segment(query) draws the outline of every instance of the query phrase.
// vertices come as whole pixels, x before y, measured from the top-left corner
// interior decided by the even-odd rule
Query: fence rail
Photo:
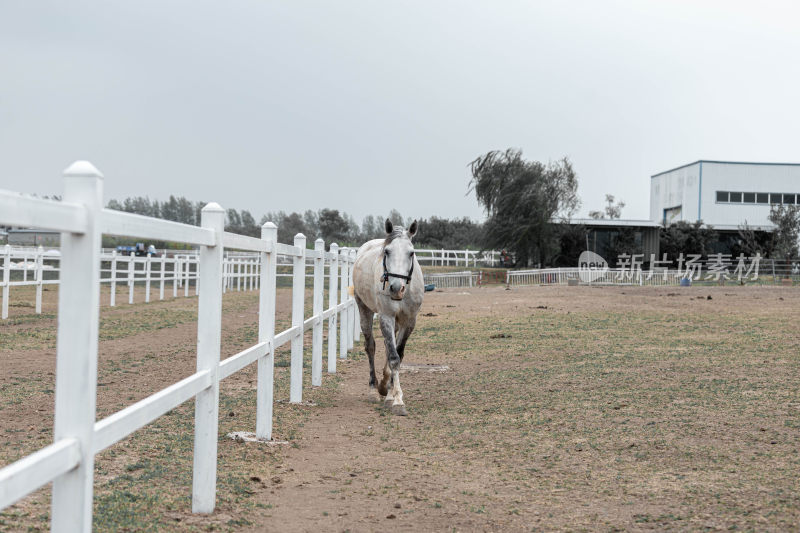
[[[78,161],[64,171],[64,202],[27,198],[21,203],[17,194],[0,191],[0,222],[61,231],[60,278],[56,365],[54,443],[0,470],[0,510],[52,480],[51,530],[56,532],[91,531],[94,455],[191,398],[195,398],[195,414],[192,512],[209,514],[215,508],[219,397],[219,382],[252,363],[258,363],[256,437],[266,440],[272,439],[274,353],[279,346],[291,342],[290,402],[302,402],[303,332],[312,330],[312,385],[320,386],[322,377],[323,326],[327,318],[328,373],[335,373],[337,356],[344,359],[358,335],[354,301],[349,295],[356,250],[340,249],[333,243],[327,253],[321,240],[316,240],[314,250],[305,249],[305,237],[298,233],[293,246],[277,243],[277,228],[270,222],[262,227],[261,240],[224,233],[224,209],[211,202],[202,211],[201,228],[102,209],[103,177],[90,163]],[[193,270],[198,302],[197,373],[101,420],[95,422],[100,282],[115,283],[117,276],[102,277],[100,240],[103,233],[198,244],[200,248]],[[221,360],[222,297],[226,284],[233,279],[253,284],[259,291],[258,344]],[[280,254],[292,257],[292,326],[283,332],[275,333],[275,308],[278,258]],[[226,245],[258,253],[258,268],[241,270],[246,263],[227,260],[223,254]],[[304,318],[306,259],[313,261],[313,309],[310,318]],[[11,265],[5,261],[3,291],[8,291]],[[173,263],[173,280],[180,278],[185,267]],[[141,263],[142,258],[119,257],[131,267]],[[326,277],[329,297],[327,310],[322,301]],[[144,259],[146,265],[165,264],[163,258]],[[118,259],[113,258],[109,269],[113,271]],[[136,271],[128,270],[128,281]]]

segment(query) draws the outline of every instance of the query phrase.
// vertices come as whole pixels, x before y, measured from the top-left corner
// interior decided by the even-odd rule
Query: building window
[[[737,203],[760,204],[777,204],[800,205],[800,194],[794,193],[762,193],[731,191],[716,191],[716,203]]]

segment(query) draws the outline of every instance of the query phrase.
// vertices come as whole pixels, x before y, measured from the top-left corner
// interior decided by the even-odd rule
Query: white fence
[[[645,271],[632,271],[628,269],[608,269],[602,272],[582,270],[578,268],[552,268],[548,269],[540,269],[508,271],[506,275],[506,284],[522,286],[528,285],[569,284],[570,282],[591,285],[630,285],[653,286],[673,286],[678,285],[685,274],[677,270]]]
[[[272,436],[274,350],[291,342],[290,402],[302,402],[303,333],[312,329],[312,386],[322,385],[323,326],[327,318],[327,372],[335,373],[337,352],[343,359],[359,334],[354,301],[348,294],[356,250],[340,249],[333,243],[327,253],[321,240],[316,240],[314,250],[306,250],[304,236],[297,234],[293,246],[277,243],[277,229],[271,222],[263,225],[261,239],[224,232],[224,210],[214,202],[203,208],[201,227],[197,227],[103,209],[103,177],[89,162],[76,162],[65,171],[63,202],[38,199],[0,191],[0,223],[61,231],[61,246],[56,369],[54,443],[0,470],[0,510],[52,480],[51,530],[58,532],[89,532],[92,527],[94,455],[191,398],[195,397],[195,419],[192,512],[211,513],[215,508],[219,397],[219,382],[252,363],[257,363],[257,410],[255,430],[257,438],[269,440]],[[100,242],[102,233],[187,243],[199,246],[198,313],[197,372],[192,375],[100,421],[95,422],[101,253]],[[221,326],[225,247],[259,253],[259,343],[221,361]],[[275,312],[277,265],[279,255],[293,258],[291,328],[275,334]],[[313,260],[313,316],[304,319],[306,257]],[[323,298],[326,265],[328,273],[328,306],[324,309]]]
[[[151,256],[120,255],[115,251],[100,254],[100,283],[109,286],[108,305],[116,306],[119,287],[127,287],[128,303],[134,304],[135,287],[139,284],[144,292],[144,302],[150,302],[152,289],[158,288],[158,300],[164,300],[167,284],[171,285],[172,297],[197,295],[199,255],[187,254]],[[42,248],[16,248],[6,245],[0,253],[3,276],[0,282],[2,303],[0,318],[7,319],[11,287],[35,286],[35,314],[41,314],[43,285],[59,285],[60,261],[60,251],[50,250],[46,251]],[[257,290],[260,277],[260,260],[257,254],[246,255],[226,253],[223,263],[224,281],[223,290]],[[292,276],[287,273],[278,276]]]
[[[501,253],[497,251],[450,250],[420,249],[415,249],[415,255],[420,265],[439,266],[461,266],[470,267],[485,266],[489,267],[500,266]]]
[[[424,280],[425,284],[433,284],[438,288],[447,288],[470,287],[478,286],[480,283],[481,272],[464,271],[462,272],[424,274]]]

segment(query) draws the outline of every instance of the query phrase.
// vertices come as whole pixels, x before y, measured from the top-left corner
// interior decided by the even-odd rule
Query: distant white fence
[[[548,268],[550,269],[510,270],[506,273],[506,285],[547,285],[551,284],[562,285],[570,284],[570,282],[591,285],[630,285],[653,286],[671,286],[678,285],[685,274],[676,270],[646,271],[633,271],[626,269],[608,269],[603,272],[592,272],[582,271],[578,268]]]
[[[140,256],[119,254],[115,251],[104,251],[100,256],[100,283],[109,286],[109,306],[116,306],[119,289],[127,287],[128,304],[133,304],[136,285],[143,289],[145,303],[150,302],[152,290],[158,289],[158,300],[164,300],[167,283],[171,285],[172,297],[196,295],[199,272],[199,255],[195,253],[161,254],[157,256]],[[11,287],[35,286],[35,314],[41,314],[42,286],[59,284],[60,261],[61,251],[30,247],[13,247],[6,245],[0,249],[2,276],[0,283],[2,289],[0,318],[7,319]],[[261,265],[258,254],[235,252],[226,252],[223,262],[223,291],[257,290],[259,285]],[[290,268],[293,262],[287,257],[281,256],[279,266]],[[292,277],[291,272],[278,272],[277,277]],[[306,277],[314,277],[309,273]]]
[[[355,251],[331,245],[330,253],[324,251],[324,241],[316,240],[314,250],[306,250],[304,236],[297,234],[293,246],[277,242],[277,229],[271,222],[263,225],[261,239],[224,232],[224,210],[214,202],[204,207],[199,227],[103,209],[103,177],[89,162],[77,162],[64,171],[64,193],[62,203],[0,191],[0,223],[61,231],[61,244],[56,371],[54,443],[0,470],[0,510],[52,480],[51,531],[88,533],[92,527],[94,455],[191,398],[195,397],[195,419],[192,512],[211,513],[215,508],[220,381],[254,362],[258,363],[256,437],[267,440],[272,439],[274,353],[278,347],[291,342],[290,403],[302,402],[303,333],[312,329],[312,386],[322,385],[323,326],[327,318],[327,372],[336,372],[336,356],[344,358],[359,334],[354,301],[349,295]],[[199,245],[198,314],[197,372],[163,390],[96,422],[96,394],[102,233]],[[221,329],[225,247],[259,254],[259,343],[221,361]],[[292,326],[275,334],[275,309],[278,256],[292,257]],[[313,260],[313,315],[304,319],[306,257]],[[327,309],[323,302],[326,266],[328,283]]]
[[[438,288],[447,288],[470,287],[478,286],[480,283],[481,272],[463,271],[465,272],[438,273],[424,274],[424,278],[425,284],[433,284]]]
[[[415,255],[420,265],[439,266],[460,266],[471,267],[484,266],[489,267],[500,266],[501,253],[497,251],[452,250],[419,249],[415,249]]]

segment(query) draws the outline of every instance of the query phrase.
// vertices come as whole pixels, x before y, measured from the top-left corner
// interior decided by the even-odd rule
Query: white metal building
[[[650,192],[650,220],[666,224],[678,221],[694,222],[699,220],[720,230],[734,230],[744,223],[755,229],[772,229],[773,225],[768,220],[770,205],[775,203],[800,204],[800,163],[762,163],[700,160],[651,176]]]

